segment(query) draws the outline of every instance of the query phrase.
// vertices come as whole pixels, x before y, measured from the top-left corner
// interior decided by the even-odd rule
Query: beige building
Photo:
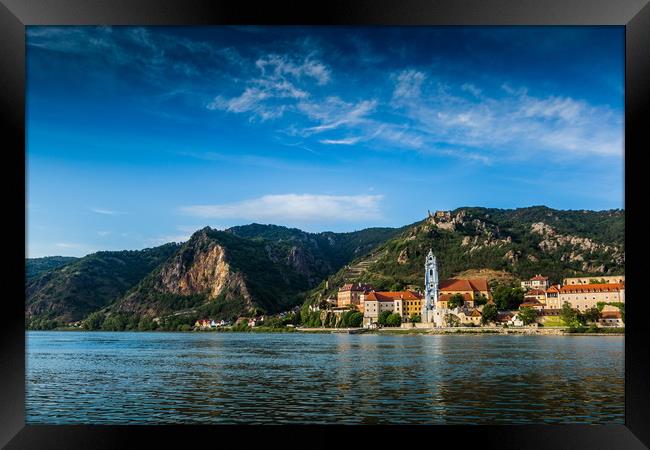
[[[625,303],[624,284],[620,283],[613,283],[609,284],[588,284],[566,285],[561,287],[557,298],[546,297],[546,308],[551,309],[561,309],[564,302],[568,302],[574,308],[583,312],[587,309],[594,307],[600,302],[604,302],[608,303],[615,302]]]
[[[537,275],[528,280],[522,281],[521,283],[521,287],[527,290],[541,290],[545,291],[550,285],[548,278],[541,275],[542,274],[537,274]]]
[[[461,324],[473,324],[477,326],[481,324],[482,315],[476,308],[471,308],[470,310],[458,312],[457,316],[459,319]]]
[[[368,293],[374,289],[370,284],[356,283],[349,283],[343,285],[339,290],[337,296],[337,307],[341,308],[351,305],[356,306],[360,312],[364,312],[364,303]]]
[[[372,291],[367,294],[364,303],[364,325],[377,322],[379,315],[384,311],[388,311],[398,314],[404,318],[408,318],[413,314],[420,314],[422,307],[422,296],[419,292],[408,291],[379,291],[381,292]]]
[[[436,304],[436,308],[441,309],[448,309],[448,302],[453,295],[459,294],[463,296],[464,300],[464,306],[471,308],[475,307],[475,299],[480,295],[484,296],[488,300],[492,299],[487,280],[486,278],[478,278],[474,279],[450,279],[440,282],[438,300]]]
[[[595,276],[587,277],[565,278],[563,281],[563,285],[580,285],[591,284],[592,280],[598,282],[598,284],[625,284],[625,275],[618,275],[616,276]]]

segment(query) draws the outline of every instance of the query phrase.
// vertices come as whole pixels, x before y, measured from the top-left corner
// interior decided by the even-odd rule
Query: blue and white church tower
[[[428,323],[434,323],[434,314],[436,307],[436,303],[438,299],[438,285],[439,281],[437,260],[431,249],[430,250],[425,261],[425,299],[422,312],[422,321]]]

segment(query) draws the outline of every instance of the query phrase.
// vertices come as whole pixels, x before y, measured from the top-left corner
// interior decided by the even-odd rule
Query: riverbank
[[[195,332],[204,333],[293,333],[320,334],[363,334],[398,335],[444,335],[471,334],[516,335],[551,335],[574,336],[620,336],[625,334],[625,328],[602,328],[597,331],[574,331],[564,327],[542,327],[538,328],[520,327],[515,328],[483,327],[428,328],[394,328],[388,327],[376,329],[354,328],[332,328],[282,327],[278,328],[266,327],[251,327],[244,329],[235,329],[231,327],[221,327],[216,329],[198,330],[146,330],[157,332],[191,333]],[[62,327],[52,330],[39,330],[43,331],[62,331],[66,332],[81,331],[89,331],[79,328]],[[145,330],[124,330],[139,332]],[[110,331],[108,330],[95,330],[99,331]]]

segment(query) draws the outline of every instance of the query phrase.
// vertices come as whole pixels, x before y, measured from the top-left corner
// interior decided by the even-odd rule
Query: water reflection
[[[205,333],[77,333],[29,332],[27,346],[27,423],[346,423],[350,424],[407,423],[430,424],[623,423],[623,337],[491,336],[414,336]]]

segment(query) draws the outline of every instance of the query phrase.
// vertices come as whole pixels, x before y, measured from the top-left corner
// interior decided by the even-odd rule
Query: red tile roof
[[[560,292],[564,293],[585,292],[617,292],[624,288],[624,284],[620,283],[604,284],[597,284],[570,285],[561,286]]]
[[[489,291],[488,283],[486,278],[476,278],[472,279],[451,279],[445,280],[441,282],[439,287],[440,291],[449,291],[453,292],[464,291]]]
[[[620,311],[606,311],[601,313],[601,318],[604,319],[618,319],[622,318]]]
[[[526,293],[526,295],[545,295],[545,291],[543,290],[535,289],[537,290],[532,290]]]
[[[374,291],[370,292],[366,298],[367,301],[381,301],[383,302],[392,301],[396,299],[409,300],[418,300],[423,299],[421,295],[415,292],[406,290],[408,291],[380,291],[378,292]]]
[[[548,280],[548,277],[545,277],[540,275],[536,275],[530,279],[531,281],[535,280],[536,281],[544,281]]]

